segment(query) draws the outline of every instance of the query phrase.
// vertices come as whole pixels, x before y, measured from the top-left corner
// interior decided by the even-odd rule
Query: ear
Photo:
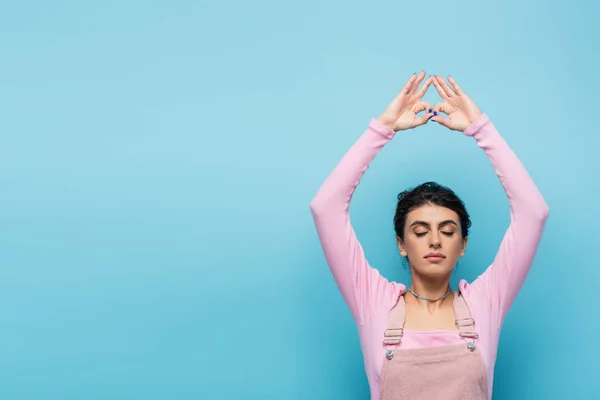
[[[399,237],[396,237],[398,247],[401,255],[405,257],[407,256],[407,254],[406,250],[402,241]]]
[[[468,236],[463,239],[462,248],[460,254],[461,257],[465,255],[467,245],[468,241]]]

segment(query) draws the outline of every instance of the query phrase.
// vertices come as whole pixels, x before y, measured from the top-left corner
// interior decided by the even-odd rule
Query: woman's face
[[[464,256],[467,242],[467,238],[462,239],[460,221],[457,213],[448,208],[431,204],[426,204],[411,211],[407,216],[404,231],[404,241],[398,240],[399,249],[402,256],[407,256],[409,260],[411,271],[416,272],[420,275],[435,278],[442,278],[450,275],[459,257]]]

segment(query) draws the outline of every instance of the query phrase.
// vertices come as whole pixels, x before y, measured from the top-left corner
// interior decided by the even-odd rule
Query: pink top
[[[396,133],[373,118],[367,129],[341,160],[325,181],[312,201],[310,207],[325,257],[341,293],[357,324],[364,360],[365,368],[373,399],[378,399],[380,375],[385,350],[382,344],[383,335],[387,325],[389,312],[398,298],[406,289],[405,285],[387,280],[374,268],[369,265],[351,224],[348,209],[354,191],[370,163],[386,143],[394,137]],[[549,212],[547,204],[526,170],[484,113],[464,131],[464,135],[473,137],[489,158],[504,188],[509,201],[511,222],[492,264],[472,284],[461,279],[459,287],[470,307],[480,336],[478,346],[481,350],[487,370],[489,396],[491,396],[498,341],[502,323],[525,279],[535,256]],[[406,329],[402,348],[430,347],[461,342],[456,331],[430,331],[422,332]]]

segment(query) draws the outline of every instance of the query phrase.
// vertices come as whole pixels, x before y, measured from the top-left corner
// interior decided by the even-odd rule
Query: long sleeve
[[[483,114],[464,131],[465,135],[474,137],[478,146],[484,150],[492,165],[507,195],[510,208],[510,223],[492,263],[470,286],[470,290],[475,291],[485,300],[494,319],[501,324],[514,301],[526,278],[535,257],[549,213],[549,208],[535,184],[520,161],[497,131],[487,116]],[[465,287],[465,281],[460,283]]]
[[[375,310],[380,302],[392,293],[389,289],[402,287],[394,283],[391,283],[380,275],[379,271],[371,267],[365,257],[363,249],[357,238],[349,217],[349,205],[354,192],[360,180],[371,162],[387,142],[394,138],[395,132],[373,118],[367,129],[343,157],[321,186],[310,204],[310,208],[324,255],[338,287],[357,324],[362,325],[370,310]]]

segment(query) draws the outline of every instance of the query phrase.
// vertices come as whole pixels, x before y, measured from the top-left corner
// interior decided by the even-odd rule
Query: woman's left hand
[[[434,110],[438,114],[430,119],[450,129],[462,132],[480,116],[481,112],[474,103],[461,89],[452,77],[448,77],[451,87],[445,82],[443,78],[439,76],[435,76],[433,83],[437,91],[444,101],[435,105]],[[441,112],[447,114],[449,118],[443,117],[439,114]]]

